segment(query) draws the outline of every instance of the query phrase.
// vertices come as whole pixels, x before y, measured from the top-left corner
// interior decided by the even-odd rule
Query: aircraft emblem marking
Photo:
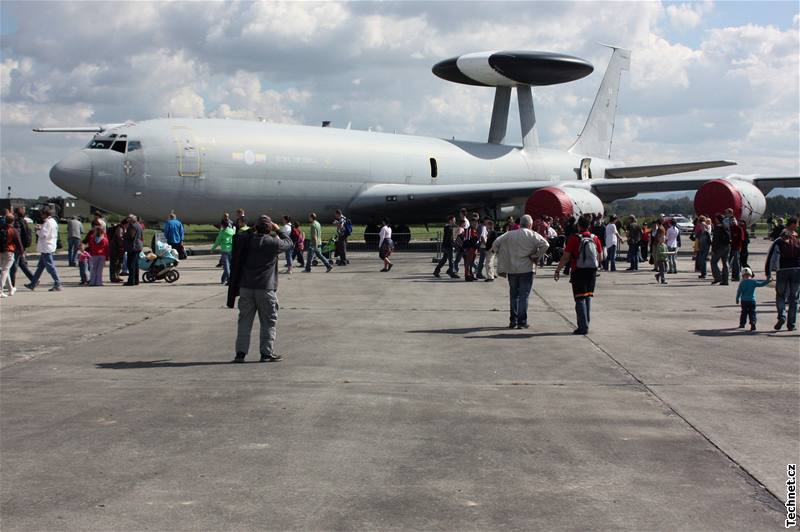
[[[133,172],[133,165],[130,160],[126,160],[123,164],[123,168],[125,172],[126,176],[131,176]]]

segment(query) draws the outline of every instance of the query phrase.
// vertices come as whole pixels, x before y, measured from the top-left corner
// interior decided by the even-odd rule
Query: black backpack
[[[4,223],[4,224],[0,225],[0,252],[8,252],[8,225]]]

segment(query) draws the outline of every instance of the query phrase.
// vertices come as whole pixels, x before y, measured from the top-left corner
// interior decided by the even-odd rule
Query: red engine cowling
[[[694,206],[696,214],[701,214],[711,217],[722,213],[730,207],[733,211],[735,217],[749,225],[756,222],[766,211],[766,199],[763,193],[752,184],[744,181],[721,179],[716,179],[703,184],[698,190],[694,199]]]
[[[562,220],[570,216],[578,217],[586,213],[604,213],[602,201],[590,191],[584,189],[568,187],[547,187],[535,191],[525,203],[525,213],[531,215],[534,219],[539,216],[546,215]]]

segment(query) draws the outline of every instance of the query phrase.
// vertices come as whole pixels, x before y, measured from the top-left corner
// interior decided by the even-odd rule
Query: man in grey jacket
[[[528,300],[533,284],[533,279],[536,265],[550,245],[546,239],[531,229],[533,221],[531,216],[525,214],[520,221],[521,229],[514,231],[508,231],[496,239],[491,249],[497,256],[497,269],[499,274],[507,276],[510,292],[510,317],[509,328],[525,329],[529,327],[527,316]]]
[[[279,361],[282,357],[274,352],[274,344],[276,337],[276,327],[279,304],[277,299],[279,257],[292,247],[290,236],[286,233],[266,215],[261,215],[254,228],[238,233],[234,239],[227,306],[233,308],[235,297],[239,297],[239,314],[234,363],[243,363],[249,348],[251,332],[256,312],[260,318],[260,362]]]

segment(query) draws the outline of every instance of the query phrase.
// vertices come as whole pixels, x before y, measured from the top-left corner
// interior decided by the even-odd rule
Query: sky
[[[268,2],[4,2],[0,3],[0,185],[4,194],[10,185],[14,196],[32,197],[60,192],[47,178],[51,165],[89,141],[86,134],[34,134],[32,127],[105,124],[170,116],[244,119],[314,125],[330,119],[334,126],[422,135],[480,141],[486,141],[494,89],[451,84],[432,75],[431,67],[442,59],[477,51],[510,49],[561,52],[587,59],[596,67],[594,73],[580,81],[533,90],[541,145],[567,149],[583,125],[611,53],[598,42],[632,49],[632,70],[623,74],[612,156],[632,165],[732,158],[740,166],[702,172],[712,178],[730,173],[800,176],[800,11],[798,2],[362,2],[354,3]],[[518,122],[511,119],[508,142],[520,143]]]

